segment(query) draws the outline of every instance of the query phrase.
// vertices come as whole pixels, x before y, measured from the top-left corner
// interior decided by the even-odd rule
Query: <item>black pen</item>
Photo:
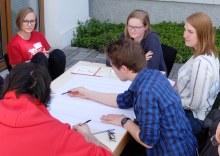
[[[89,120],[85,121],[85,122],[80,125],[82,125],[86,124],[92,120]]]
[[[68,91],[61,94],[62,95],[63,95],[71,92],[72,91]]]

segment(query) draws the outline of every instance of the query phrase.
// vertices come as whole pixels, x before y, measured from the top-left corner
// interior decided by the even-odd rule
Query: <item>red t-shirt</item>
[[[20,36],[17,34],[11,39],[7,47],[7,52],[9,59],[9,64],[14,65],[30,60],[36,53],[46,51],[50,49],[50,46],[45,37],[41,32],[33,31],[29,40],[25,40]]]

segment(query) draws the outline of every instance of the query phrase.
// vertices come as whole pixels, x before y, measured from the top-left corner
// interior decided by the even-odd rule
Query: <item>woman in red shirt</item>
[[[28,62],[30,61],[34,63],[41,64],[47,67],[50,73],[52,80],[56,78],[62,74],[65,71],[66,59],[64,52],[58,49],[56,49],[52,51],[49,49],[51,48],[45,37],[43,33],[39,32],[36,31],[37,23],[37,18],[35,13],[33,9],[29,7],[25,7],[20,9],[17,15],[16,20],[16,25],[19,30],[17,34],[13,36],[8,45],[7,50],[8,55],[9,59],[9,63],[12,67],[16,65],[24,62]]]

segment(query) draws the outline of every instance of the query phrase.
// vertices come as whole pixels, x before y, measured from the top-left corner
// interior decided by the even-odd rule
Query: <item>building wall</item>
[[[164,21],[171,21],[180,23],[185,21],[185,18],[195,12],[201,11],[207,13],[211,17],[214,26],[220,26],[220,17],[219,19],[220,11],[220,0],[204,0],[200,1],[196,0],[175,0],[161,0],[125,0],[89,0],[89,13],[90,17],[94,17],[102,21],[109,19],[111,22],[118,23],[125,23],[128,15],[132,10],[137,9],[141,9],[145,10],[149,12],[150,16],[151,23],[158,23]],[[199,1],[203,4],[198,4]]]
[[[88,19],[89,19],[89,5],[88,0],[45,0],[44,3],[45,33],[46,37],[52,48],[58,48],[62,49],[67,46],[71,45],[71,40],[73,36],[73,32],[75,29],[77,25],[78,20],[80,21],[84,21]]]

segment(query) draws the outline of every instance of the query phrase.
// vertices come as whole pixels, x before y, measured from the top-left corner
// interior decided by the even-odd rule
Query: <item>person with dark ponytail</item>
[[[51,79],[47,70],[44,66],[35,64],[30,62],[31,63],[22,63],[15,66],[6,77],[3,88],[3,98],[0,102],[0,141],[1,139],[0,148],[0,156],[7,156],[59,156],[69,155],[80,156],[112,156],[112,154],[107,147],[95,138],[92,134],[87,124],[80,123],[76,125],[74,125],[72,130],[71,125],[62,123],[50,115],[48,111],[49,107],[49,102],[51,98],[51,87],[50,89]]]

